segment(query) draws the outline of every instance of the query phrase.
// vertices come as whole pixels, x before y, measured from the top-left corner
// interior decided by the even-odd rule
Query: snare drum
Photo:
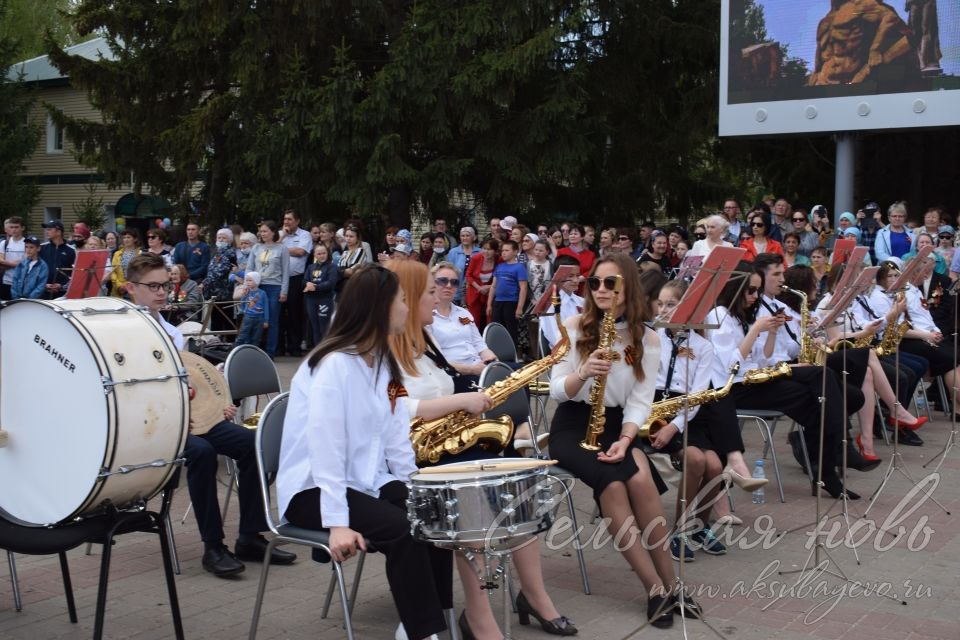
[[[523,542],[529,536],[545,531],[552,525],[557,503],[554,488],[557,483],[548,475],[545,466],[511,471],[491,470],[452,471],[441,473],[416,473],[411,477],[407,505],[412,534],[416,538],[442,546],[457,548],[475,547],[479,542],[492,549],[510,548]],[[445,466],[463,467],[459,464]]]
[[[9,433],[7,446],[0,449],[0,508],[7,518],[24,525],[41,526],[67,521],[102,509],[107,503],[121,509],[156,495],[174,472],[173,462],[183,448],[188,430],[189,397],[180,357],[166,332],[144,311],[117,297],[53,301],[17,300],[0,309],[0,427]]]

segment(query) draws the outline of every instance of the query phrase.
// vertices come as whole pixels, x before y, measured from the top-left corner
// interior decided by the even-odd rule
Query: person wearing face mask
[[[234,246],[234,234],[230,228],[226,227],[219,230],[216,235],[216,244],[207,270],[207,274],[199,286],[204,298],[216,302],[226,302],[231,301],[233,292],[229,277],[237,263],[237,255]],[[214,330],[224,330],[228,328],[228,318],[226,314],[218,311],[212,314],[210,327]]]
[[[228,277],[228,283],[232,290],[232,297],[236,299],[236,293],[238,289],[244,286],[244,280],[246,268],[252,247],[257,243],[257,238],[255,234],[251,232],[243,232],[239,234],[239,248],[235,249],[236,260],[236,264],[233,268],[231,273]],[[234,314],[236,318],[242,315],[239,309],[235,309]]]
[[[433,268],[436,264],[447,260],[447,253],[450,248],[449,243],[449,239],[445,233],[439,232],[435,232],[432,236],[432,255],[428,264],[429,268]]]

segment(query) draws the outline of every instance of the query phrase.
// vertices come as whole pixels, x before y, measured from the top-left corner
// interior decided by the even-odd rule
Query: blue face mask
[[[222,241],[218,241],[217,243],[216,241],[216,247],[221,250],[223,250],[229,247],[230,243]]]

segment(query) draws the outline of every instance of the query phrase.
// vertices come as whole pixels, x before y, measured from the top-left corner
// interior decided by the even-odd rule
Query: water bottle
[[[764,486],[761,486],[752,492],[752,502],[755,504],[765,504],[765,499]],[[764,461],[762,460],[757,460],[752,474],[753,478],[765,479]]]

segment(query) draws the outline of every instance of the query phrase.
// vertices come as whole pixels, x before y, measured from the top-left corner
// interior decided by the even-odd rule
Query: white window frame
[[[48,115],[46,129],[46,152],[49,154],[64,154],[64,141],[63,128],[56,125],[51,116]]]

